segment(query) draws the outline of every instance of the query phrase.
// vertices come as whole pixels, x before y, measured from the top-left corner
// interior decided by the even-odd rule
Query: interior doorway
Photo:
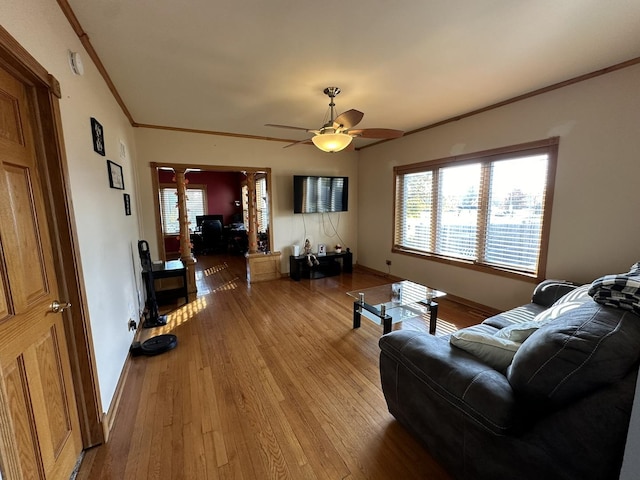
[[[174,169],[185,170],[187,197],[187,205],[190,242],[195,256],[213,253],[226,253],[245,254],[250,251],[251,225],[250,218],[254,216],[256,240],[254,247],[256,251],[265,253],[270,251],[272,244],[271,173],[270,168],[241,167],[156,163],[151,163],[152,187],[155,193],[156,231],[159,257],[164,261],[180,257],[180,238],[178,212],[176,202]],[[221,233],[208,236],[207,221],[221,222]],[[249,181],[254,181],[255,193],[255,205],[249,202]]]

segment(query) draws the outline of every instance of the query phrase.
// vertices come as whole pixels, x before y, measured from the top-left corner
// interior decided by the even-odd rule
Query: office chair
[[[207,220],[202,223],[202,250],[204,254],[218,252],[224,249],[223,232],[222,223],[218,220]]]

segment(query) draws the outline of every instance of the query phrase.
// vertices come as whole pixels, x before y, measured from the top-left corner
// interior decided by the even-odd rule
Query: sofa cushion
[[[516,392],[534,402],[549,407],[559,407],[604,385],[618,381],[634,366],[640,357],[640,318],[632,313],[608,307],[589,301],[565,313],[540,328],[527,339],[517,351],[507,371],[507,378]]]
[[[541,282],[536,286],[532,295],[532,302],[545,307],[549,307],[562,297],[569,293],[578,286],[577,284],[563,280],[555,280],[549,279]]]
[[[396,330],[381,337],[379,341],[382,384],[388,401],[395,405],[402,404],[405,409],[411,405],[411,411],[405,411],[406,418],[421,417],[425,408],[432,407],[423,401],[415,404],[414,399],[426,396],[443,402],[454,410],[450,412],[443,410],[439,416],[443,424],[449,424],[449,414],[457,411],[462,412],[475,422],[497,435],[502,435],[519,426],[522,420],[519,415],[518,406],[511,387],[505,376],[472,355],[452,346],[444,337],[437,337],[427,333],[407,330]]]
[[[504,372],[511,362],[515,353],[521,344],[505,338],[498,337],[493,333],[489,333],[474,331],[470,329],[461,329],[451,335],[450,340],[451,344],[468,352],[480,359],[485,363],[499,371]]]
[[[500,329],[510,325],[524,323],[532,320],[540,313],[544,311],[547,307],[534,303],[531,303],[524,305],[485,319],[482,323]]]
[[[573,295],[577,297],[586,296],[586,290],[578,289],[578,285],[570,282],[559,280],[546,280],[537,285],[532,296],[532,302],[515,308],[488,318],[482,322],[499,329],[513,325],[533,321],[537,315],[545,311],[551,306],[564,301],[570,301],[574,300]]]
[[[568,303],[582,302],[590,301],[591,298],[588,292],[591,286],[590,284],[587,284],[576,287],[558,299],[552,304],[550,308],[559,306]]]
[[[499,337],[508,339],[517,342],[523,342],[540,327],[586,302],[591,302],[592,300],[588,293],[589,285],[584,285],[573,290],[566,294],[555,302],[551,307],[538,313],[532,320],[525,322],[510,325],[499,330],[496,334]]]

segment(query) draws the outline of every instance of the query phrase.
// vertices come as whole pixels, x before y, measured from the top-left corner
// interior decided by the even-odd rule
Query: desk
[[[182,285],[178,287],[161,290],[155,289],[155,295],[158,302],[165,300],[173,300],[184,297],[186,303],[188,303],[188,293],[186,268],[180,260],[173,260],[165,262],[152,264],[152,271],[143,271],[142,273],[146,286],[149,280],[153,281],[155,286],[155,281],[160,279],[175,278],[182,278]],[[149,299],[149,291],[147,295]]]

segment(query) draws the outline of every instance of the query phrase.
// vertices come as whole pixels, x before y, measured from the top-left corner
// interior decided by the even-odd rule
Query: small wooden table
[[[182,285],[178,287],[163,290],[159,289],[155,289],[155,294],[158,301],[171,300],[184,297],[186,303],[189,303],[186,269],[185,265],[179,260],[173,260],[160,263],[156,263],[152,264],[152,271],[143,271],[142,274],[146,282],[149,275],[152,283],[156,280],[177,277],[182,278]]]
[[[353,328],[359,328],[361,324],[361,317],[364,316],[375,323],[383,325],[383,335],[391,332],[392,324],[400,322],[404,319],[420,315],[427,309],[429,313],[429,333],[434,334],[436,329],[438,306],[436,299],[445,296],[446,293],[406,280],[400,282],[347,292],[348,295],[356,299],[353,308]]]

